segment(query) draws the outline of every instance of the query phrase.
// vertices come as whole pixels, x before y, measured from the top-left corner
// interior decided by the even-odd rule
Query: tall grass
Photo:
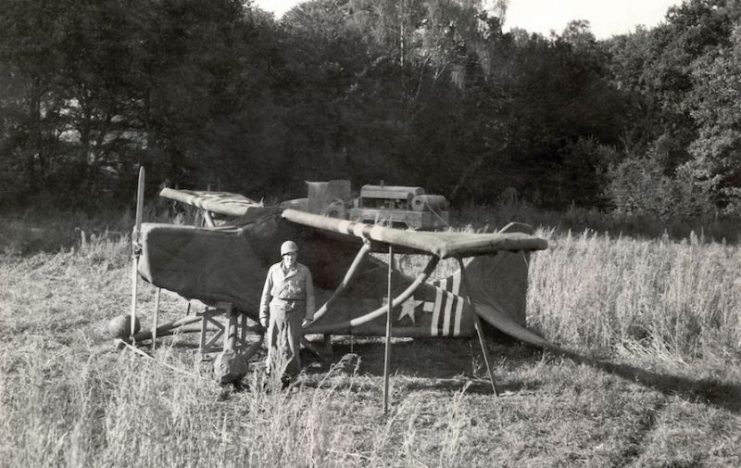
[[[549,249],[533,255],[530,267],[530,283],[527,302],[530,322],[553,341],[575,346],[609,348],[624,345],[651,348],[678,357],[741,352],[741,248],[713,242],[704,242],[693,234],[679,242],[663,239],[647,241],[586,231],[578,234],[555,235],[553,230],[537,233],[549,239]]]
[[[4,436],[0,448],[0,466],[369,466],[422,462],[450,466],[460,455],[460,430],[467,416],[460,406],[462,393],[448,402],[446,429],[421,445],[413,440],[417,414],[413,405],[404,403],[393,409],[389,419],[380,418],[376,388],[360,376],[340,376],[331,370],[314,388],[300,386],[293,392],[280,392],[278,382],[264,382],[260,373],[253,373],[249,381],[250,391],[235,393],[220,388],[207,377],[172,372],[159,363],[165,362],[182,369],[193,369],[193,363],[169,349],[162,350],[153,361],[127,352],[120,353],[91,348],[50,353],[43,340],[32,340],[25,347],[2,353],[0,393],[0,431]],[[424,450],[435,443],[440,449],[430,452]]]
[[[0,255],[0,336],[4,342],[0,355],[0,466],[378,466],[394,464],[437,464],[437,460],[453,460],[460,455],[459,439],[448,439],[446,430],[421,443],[413,441],[417,415],[413,402],[403,402],[392,408],[389,419],[380,417],[381,390],[371,378],[334,369],[315,379],[304,380],[293,392],[281,392],[279,381],[265,379],[260,372],[251,372],[247,382],[250,391],[234,392],[213,383],[207,364],[203,364],[191,348],[180,348],[177,340],[157,351],[153,359],[115,349],[105,331],[106,321],[125,311],[128,305],[128,236],[95,234],[81,238],[73,248],[22,256],[16,252]],[[443,404],[453,416],[443,427],[459,428],[467,414],[458,408],[461,398]],[[183,313],[184,302],[164,295],[162,315]],[[144,317],[152,300],[144,287],[139,301]],[[178,311],[169,310],[177,303]]]
[[[454,377],[452,387],[424,377],[392,378],[392,406],[389,418],[382,417],[380,377],[337,369],[303,377],[294,392],[279,392],[277,381],[266,381],[258,371],[248,376],[249,391],[234,392],[215,385],[193,351],[175,340],[157,350],[154,359],[115,349],[104,331],[107,320],[127,310],[129,299],[129,241],[127,233],[90,224],[77,230],[69,219],[51,224],[19,222],[15,233],[38,228],[70,243],[37,250],[0,249],[0,435],[0,467],[31,466],[445,466],[503,464],[565,465],[578,461],[595,466],[610,458],[616,465],[630,460],[633,452],[620,447],[642,446],[643,414],[660,408],[664,397],[573,363],[550,368],[544,359],[501,357],[495,372],[507,389],[530,388],[536,391],[497,401],[479,389],[477,394]],[[586,232],[562,234],[548,228],[537,233],[549,239],[551,248],[531,256],[528,304],[530,323],[554,342],[583,349],[596,348],[635,352],[687,361],[719,357],[735,364],[741,360],[741,311],[740,248],[691,236],[679,242],[668,239],[642,240]],[[436,347],[420,343],[414,358],[428,366],[451,360],[454,374],[464,372],[466,343],[437,343]],[[707,453],[718,440],[738,441],[730,429],[739,419],[716,407],[708,431],[689,455]],[[673,424],[690,426],[707,408],[692,406],[678,423],[670,421],[649,454],[659,460],[671,446]],[[162,295],[162,316],[182,316],[184,302],[171,295]],[[725,464],[736,457],[738,449],[715,452]],[[151,294],[141,288],[142,308],[151,306]],[[604,450],[589,449],[605,440]]]
[[[698,233],[703,239],[741,244],[741,219],[737,218],[708,215],[692,219],[661,220],[655,217],[643,216],[633,216],[619,217],[593,208],[589,209],[575,206],[571,206],[564,211],[558,211],[538,209],[524,202],[501,202],[493,206],[465,206],[451,214],[455,224],[469,225],[476,229],[502,227],[513,221],[523,222],[535,226],[544,226],[555,229],[557,233],[580,232],[587,230],[610,233],[612,237],[627,236],[646,239],[655,239],[665,237],[678,241],[689,238],[692,232]]]

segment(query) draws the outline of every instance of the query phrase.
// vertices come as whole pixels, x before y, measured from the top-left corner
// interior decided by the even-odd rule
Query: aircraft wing
[[[160,192],[160,196],[196,207],[220,215],[232,217],[239,217],[244,216],[253,211],[262,211],[266,209],[262,204],[242,195],[228,192],[195,191],[189,190],[180,190],[165,188]]]
[[[282,211],[282,217],[291,222],[316,229],[369,240],[378,244],[389,244],[416,252],[435,255],[441,258],[465,257],[492,254],[498,251],[523,251],[542,250],[547,248],[547,240],[523,233],[482,233],[411,231],[361,223],[323,216],[296,209],[289,208]],[[165,188],[161,191],[160,196],[197,207],[222,216],[242,218],[265,214],[269,212],[280,212],[280,208],[266,206],[237,193],[182,190]]]
[[[300,225],[368,240],[373,242],[398,246],[422,253],[436,255],[442,259],[453,257],[466,257],[493,254],[499,251],[517,252],[522,251],[543,250],[547,248],[547,241],[529,234],[513,232],[503,233],[432,232],[403,230],[333,218],[287,208],[281,215],[284,219]]]

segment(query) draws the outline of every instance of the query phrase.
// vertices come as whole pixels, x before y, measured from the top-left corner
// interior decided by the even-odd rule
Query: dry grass
[[[553,248],[532,257],[529,305],[532,323],[552,340],[574,351],[558,355],[518,346],[492,345],[498,387],[507,395],[498,400],[491,394],[475,344],[465,340],[398,341],[393,350],[392,407],[388,418],[381,413],[383,348],[372,340],[337,343],[332,362],[352,353],[361,357],[357,371],[308,357],[307,371],[294,392],[280,392],[275,381],[263,386],[259,372],[249,375],[250,391],[238,392],[215,385],[189,345],[191,338],[167,339],[151,360],[115,348],[104,333],[107,320],[129,307],[127,237],[90,226],[84,239],[71,225],[19,224],[13,232],[42,232],[45,248],[23,247],[23,238],[6,239],[0,261],[0,416],[0,466],[666,466],[741,466],[741,292],[739,247],[701,242],[697,239],[641,241],[586,233],[561,235],[545,230]],[[163,297],[163,319],[183,316],[185,301],[167,293]],[[153,306],[152,290],[142,291],[143,313]],[[62,249],[51,247],[54,236],[75,238]]]
[[[539,235],[550,238],[550,248],[534,256],[531,263],[528,305],[531,323],[550,339],[558,343],[595,348],[641,347],[671,357],[724,356],[729,353],[738,358],[741,345],[741,251],[739,247],[716,243],[701,243],[695,235],[678,243],[664,239],[649,241],[622,237],[614,238],[588,231],[558,236],[541,231]]]

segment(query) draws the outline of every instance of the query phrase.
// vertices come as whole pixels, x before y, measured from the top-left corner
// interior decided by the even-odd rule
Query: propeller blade
[[[137,297],[138,275],[138,264],[140,252],[139,242],[141,233],[141,227],[143,212],[144,186],[145,184],[145,171],[144,167],[140,167],[138,181],[136,207],[135,224],[134,230],[132,234],[132,272],[131,276],[132,284],[131,309],[131,339],[134,340],[136,319]]]

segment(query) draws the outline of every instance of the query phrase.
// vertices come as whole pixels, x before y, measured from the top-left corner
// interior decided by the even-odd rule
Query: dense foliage
[[[475,0],[313,0],[297,6],[278,21],[243,0],[0,0],[0,204],[46,203],[83,206],[129,202],[138,165],[149,168],[152,192],[160,185],[216,188],[267,197],[301,196],[304,180],[351,179],[355,185],[378,182],[417,184],[461,202],[492,203],[504,190],[540,207],[559,208],[573,205],[615,210],[620,213],[678,217],[741,211],[741,6],[738,0],[691,0],[669,11],[662,25],[598,42],[585,21],[574,20],[563,32],[546,37],[521,30],[503,31],[507,1],[483,2]]]

